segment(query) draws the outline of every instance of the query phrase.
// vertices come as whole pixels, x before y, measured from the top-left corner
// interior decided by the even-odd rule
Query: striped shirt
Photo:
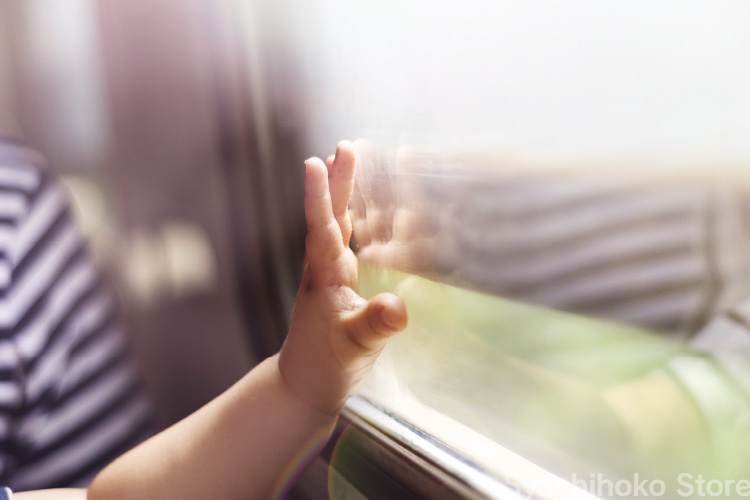
[[[106,282],[95,267],[71,216],[64,190],[45,169],[37,154],[21,146],[0,141],[0,484],[8,485],[16,491],[57,487],[86,486],[100,468],[146,437],[150,429],[151,415],[117,318],[116,303]]]

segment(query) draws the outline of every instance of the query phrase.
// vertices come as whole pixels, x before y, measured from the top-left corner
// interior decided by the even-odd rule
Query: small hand
[[[354,394],[366,377],[389,338],[406,327],[407,319],[405,307],[400,298],[390,293],[379,294],[368,302],[358,295],[358,266],[356,257],[349,246],[353,225],[348,212],[354,181],[355,156],[353,144],[343,140],[338,146],[334,157],[330,159],[328,167],[317,157],[306,161],[305,213],[308,231],[306,243],[306,265],[294,309],[288,335],[279,358],[279,369],[293,393],[321,412],[332,415],[339,412],[347,398]]]

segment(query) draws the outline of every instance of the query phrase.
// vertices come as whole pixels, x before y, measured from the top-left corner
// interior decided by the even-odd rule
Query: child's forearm
[[[260,364],[231,388],[195,413],[129,452],[111,464],[97,477],[89,490],[89,500],[160,498],[183,500],[213,498],[245,500],[249,498],[267,498],[275,493],[290,467],[297,466],[303,455],[310,455],[311,448],[324,442],[329,435],[335,421],[334,416],[322,414],[295,396],[281,376],[275,356]]]
[[[13,495],[13,500],[86,500],[86,496],[87,494],[85,489],[53,489],[51,490],[42,490],[18,493]]]

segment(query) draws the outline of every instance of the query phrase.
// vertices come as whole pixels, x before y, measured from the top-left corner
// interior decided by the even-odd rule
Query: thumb
[[[353,312],[347,320],[346,330],[350,339],[360,347],[370,351],[378,351],[383,348],[388,339],[395,334],[405,329],[407,325],[407,315],[406,308],[401,298],[391,293],[381,293],[373,298],[363,307]]]

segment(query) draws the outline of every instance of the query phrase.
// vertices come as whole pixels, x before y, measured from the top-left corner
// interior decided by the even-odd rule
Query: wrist
[[[318,418],[330,421],[335,421],[338,417],[344,406],[346,399],[342,400],[334,404],[321,404],[310,397],[310,394],[305,394],[304,391],[297,389],[287,373],[289,364],[284,358],[283,351],[269,358],[284,388],[288,395],[306,408]]]

